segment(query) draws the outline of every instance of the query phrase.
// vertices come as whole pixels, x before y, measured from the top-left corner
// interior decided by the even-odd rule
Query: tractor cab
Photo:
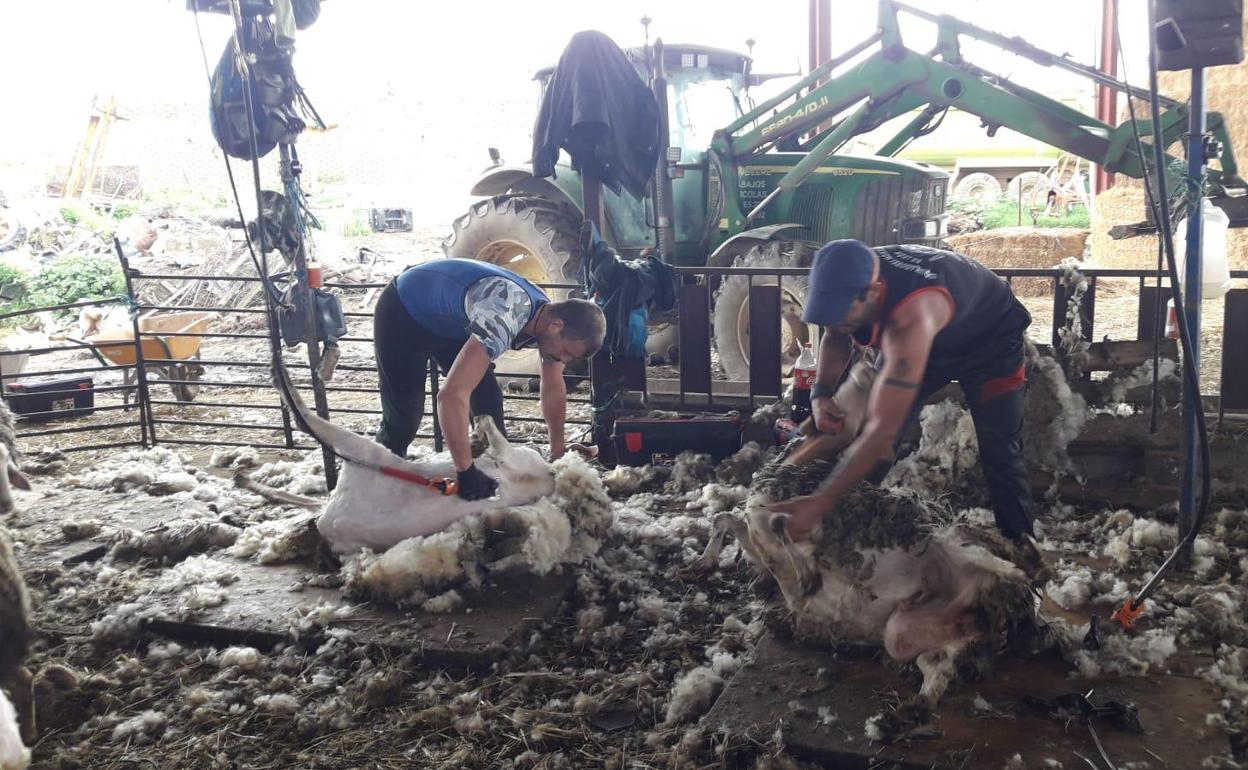
[[[665,45],[663,56],[666,73],[670,146],[682,150],[682,163],[697,163],[703,160],[715,131],[737,119],[754,106],[748,103],[747,84],[750,80],[751,57],[736,52],[700,45]],[[655,54],[654,48],[636,47],[623,51],[644,82],[649,82],[651,68],[658,64],[650,60]],[[537,71],[534,79],[540,83],[539,101],[556,69],[553,65]]]

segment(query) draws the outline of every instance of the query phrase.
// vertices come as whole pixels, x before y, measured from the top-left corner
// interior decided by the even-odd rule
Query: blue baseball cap
[[[852,304],[871,283],[874,273],[874,252],[861,241],[850,239],[830,241],[819,249],[814,256],[809,274],[809,283],[802,317],[805,322],[826,326],[836,326],[843,321]]]

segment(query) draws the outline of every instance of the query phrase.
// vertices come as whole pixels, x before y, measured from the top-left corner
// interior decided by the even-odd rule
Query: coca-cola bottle
[[[812,414],[811,409],[810,390],[815,380],[817,365],[816,357],[809,343],[803,343],[801,352],[794,366],[793,401],[791,412],[792,418],[799,425]]]

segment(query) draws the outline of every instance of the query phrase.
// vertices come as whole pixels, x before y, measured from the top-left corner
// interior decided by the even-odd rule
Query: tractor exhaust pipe
[[[663,42],[659,37],[654,47],[653,91],[659,111],[659,151],[654,183],[654,195],[656,218],[656,242],[661,260],[671,262],[674,246],[674,207],[672,187],[672,163],[669,159],[670,132],[669,127],[666,77]]]

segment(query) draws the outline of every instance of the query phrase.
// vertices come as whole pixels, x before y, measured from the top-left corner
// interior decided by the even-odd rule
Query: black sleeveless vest
[[[1031,321],[1028,311],[1014,296],[1006,281],[972,259],[955,252],[914,245],[874,247],[880,263],[880,278],[884,285],[878,316],[872,328],[859,329],[854,335],[855,340],[864,346],[878,346],[880,333],[896,308],[913,297],[925,291],[941,292],[952,300],[955,310],[953,320],[935,336],[929,359],[929,368],[962,359],[997,336],[1018,337]]]

